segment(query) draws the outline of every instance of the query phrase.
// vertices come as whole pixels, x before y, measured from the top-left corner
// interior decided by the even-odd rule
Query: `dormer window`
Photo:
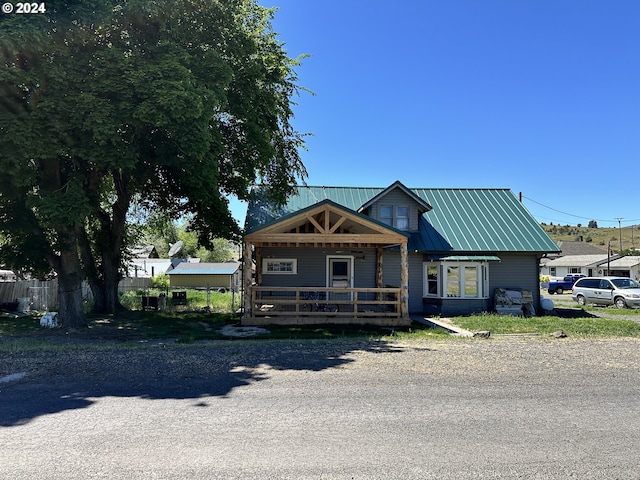
[[[390,226],[393,226],[393,207],[389,206],[381,206],[380,209],[380,218],[381,222],[386,224]]]
[[[396,228],[400,230],[408,230],[410,225],[409,216],[410,208],[407,206],[390,206],[380,206],[380,221],[385,224]]]
[[[396,228],[402,230],[409,230],[409,207],[405,206],[396,206]]]

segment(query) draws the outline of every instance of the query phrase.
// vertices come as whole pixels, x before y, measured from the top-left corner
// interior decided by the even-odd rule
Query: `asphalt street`
[[[640,341],[635,339],[580,340],[515,337],[487,340],[472,339],[415,343],[365,342],[361,341],[254,343],[216,343],[192,346],[155,346],[127,350],[77,351],[46,355],[22,354],[0,359],[0,378],[17,375],[0,384],[0,479],[35,479],[477,479],[510,478],[543,479],[638,479],[640,432]]]

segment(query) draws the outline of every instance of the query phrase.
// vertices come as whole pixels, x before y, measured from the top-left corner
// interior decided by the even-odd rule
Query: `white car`
[[[578,280],[574,285],[572,289],[572,298],[581,305],[591,304],[602,305],[614,305],[619,308],[632,307],[640,307],[640,283],[630,278],[622,277],[586,277]]]

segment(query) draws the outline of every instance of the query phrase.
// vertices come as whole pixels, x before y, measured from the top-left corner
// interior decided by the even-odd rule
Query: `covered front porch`
[[[244,304],[243,325],[340,324],[367,324],[397,326],[410,324],[408,312],[408,237],[405,233],[379,223],[366,216],[345,208],[330,201],[324,201],[245,235],[243,260],[245,272],[250,272],[255,264],[255,276],[246,275],[244,281]],[[400,285],[386,285],[384,281],[383,249],[391,246],[400,246]]]
[[[252,286],[253,325],[284,324],[348,324],[361,323],[392,326],[405,325],[400,300],[400,288],[345,288],[309,287],[266,287]]]

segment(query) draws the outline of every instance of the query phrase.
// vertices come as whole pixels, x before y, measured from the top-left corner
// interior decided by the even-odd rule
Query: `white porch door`
[[[353,288],[353,256],[327,256],[327,279],[326,286],[328,287],[345,288]]]

